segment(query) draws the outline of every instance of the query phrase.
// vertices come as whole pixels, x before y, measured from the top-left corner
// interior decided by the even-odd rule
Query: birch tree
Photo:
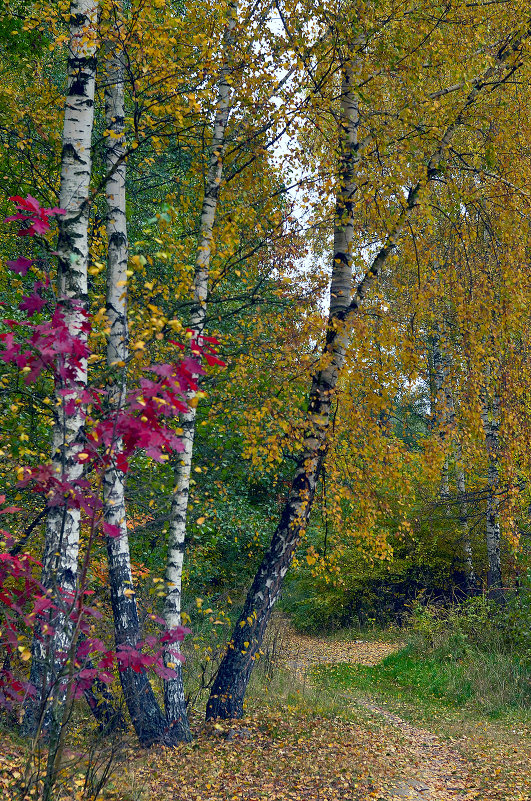
[[[330,288],[330,309],[324,358],[328,364],[314,377],[309,398],[308,417],[309,426],[297,464],[288,500],[270,546],[257,572],[226,654],[220,666],[208,701],[207,718],[226,717],[240,717],[243,713],[243,699],[256,654],[259,648],[272,610],[301,532],[307,522],[324,453],[325,433],[328,424],[333,395],[344,360],[348,334],[344,321],[350,302],[350,283],[352,278],[353,202],[357,188],[356,175],[359,118],[357,98],[355,92],[355,65],[348,61],[343,67],[339,129],[340,147],[339,189],[336,203],[332,276]]]
[[[204,332],[207,308],[209,273],[213,242],[213,232],[222,178],[226,145],[226,132],[232,98],[231,79],[235,28],[237,23],[237,2],[231,2],[228,11],[229,15],[223,39],[223,62],[220,70],[210,158],[205,185],[193,282],[193,305],[190,320],[190,328],[194,339],[200,339]],[[175,484],[170,511],[166,576],[166,594],[163,614],[166,628],[171,631],[181,624],[181,590],[189,490],[196,422],[197,395],[193,392],[189,397],[189,410],[181,416],[182,439],[184,448],[177,458],[175,470]],[[164,690],[166,716],[176,738],[186,741],[191,739],[186,709],[178,642],[167,644],[164,656],[166,666],[171,667],[176,673],[175,677],[165,681]]]
[[[499,446],[500,410],[500,400],[497,390],[494,389],[492,396],[488,398],[488,390],[484,393],[481,414],[487,452],[486,505],[485,530],[488,561],[488,577],[487,582],[490,596],[495,599],[500,598],[502,585],[501,558],[500,553],[501,539],[499,515]]]
[[[111,377],[108,387],[108,401],[112,411],[121,408],[125,400],[127,385],[128,337],[127,306],[127,279],[128,245],[126,207],[126,170],[124,54],[120,42],[121,33],[119,20],[112,31],[112,39],[106,43],[105,80],[105,152],[107,217],[106,222],[107,238],[106,311],[108,324],[107,365]],[[106,536],[111,597],[116,645],[136,648],[141,638],[137,605],[132,574],[127,525],[127,515],[125,497],[125,472],[118,464],[121,448],[120,440],[113,443],[113,462],[106,471],[103,480],[103,511],[105,524],[120,532],[118,536]],[[126,705],[141,745],[149,745],[161,739],[167,727],[145,670],[138,672],[129,667],[119,672]]]
[[[361,155],[357,140],[359,121],[352,62],[343,61],[341,92],[339,174],[334,227],[334,252],[330,290],[330,308],[320,370],[313,377],[308,400],[308,427],[301,452],[298,456],[288,497],[270,544],[257,571],[214,681],[207,705],[207,719],[241,717],[246,687],[272,611],[301,535],[308,523],[325,449],[331,409],[349,340],[349,325],[388,259],[397,246],[403,231],[414,213],[423,203],[426,186],[439,177],[442,165],[452,141],[485,88],[499,85],[520,66],[521,49],[528,35],[527,26],[523,34],[518,29],[494,54],[490,65],[479,78],[474,79],[454,117],[445,127],[431,156],[427,161],[424,174],[411,188],[385,241],[357,286],[352,286],[352,247],[354,226],[352,199],[356,189],[356,169]]]
[[[97,6],[94,0],[72,0],[70,7],[66,97],[63,127],[59,205],[66,213],[60,218],[57,251],[58,276],[57,289],[59,306],[72,335],[82,339],[87,336],[87,289],[89,194],[96,66],[96,42]],[[76,591],[80,525],[80,511],[65,500],[63,504],[50,507],[47,516],[43,562],[42,583],[51,593],[58,608],[52,619],[53,634],[46,633],[37,625],[32,650],[31,681],[36,689],[36,696],[27,702],[23,728],[26,733],[36,734],[42,721],[47,729],[53,721],[58,726],[63,692],[61,679],[72,631],[68,618],[68,610]],[[87,382],[87,361],[82,361],[75,369],[76,377],[69,393],[65,396],[60,385],[56,386],[52,443],[52,469],[58,479],[74,486],[84,471],[76,456],[83,447],[83,410],[78,398]]]

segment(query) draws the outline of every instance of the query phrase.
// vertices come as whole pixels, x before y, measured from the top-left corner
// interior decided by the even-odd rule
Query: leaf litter
[[[368,701],[342,694],[337,700],[337,709],[320,711],[318,688],[310,701],[305,704],[304,689],[311,686],[310,669],[317,664],[346,662],[373,665],[401,647],[400,643],[358,640],[341,642],[289,633],[283,639],[276,661],[295,678],[297,689],[275,707],[275,693],[260,701],[244,720],[197,725],[195,742],[176,751],[156,748],[139,771],[146,788],[146,798],[173,799],[177,801],[314,801],[390,801],[402,799],[426,799],[430,801],[486,801],[500,796],[485,791],[484,783],[477,780],[477,766],[464,757],[457,745],[445,743],[434,734],[407,722],[397,715]],[[514,794],[505,798],[523,801],[524,796]]]
[[[530,731],[522,729],[517,738],[499,743],[499,726],[490,723],[478,728],[473,725],[449,740],[408,722],[383,706],[345,692],[338,693],[334,707],[327,698],[320,698],[319,688],[312,685],[310,669],[317,664],[343,662],[373,664],[399,648],[401,644],[372,641],[340,642],[298,635],[289,630],[276,661],[291,675],[290,693],[280,695],[273,689],[251,701],[247,715],[243,720],[205,724],[198,715],[192,717],[194,741],[174,749],[156,747],[144,752],[132,743],[126,760],[120,764],[101,798],[111,801],[265,801],[419,801],[531,801],[528,764]],[[0,766],[11,772],[23,764],[23,751],[5,736],[0,747]],[[519,782],[507,767],[513,765],[517,771]]]

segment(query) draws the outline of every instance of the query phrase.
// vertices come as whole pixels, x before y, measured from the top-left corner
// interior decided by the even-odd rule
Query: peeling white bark
[[[126,213],[125,102],[123,53],[110,42],[107,47],[105,86],[105,102],[106,134],[105,141],[107,178],[106,185],[107,217],[106,225],[108,242],[106,309],[109,325],[107,348],[107,366],[109,370],[108,398],[110,409],[120,409],[124,403],[127,383],[126,363],[128,356],[127,283],[128,242]],[[105,522],[119,528],[120,535],[106,538],[116,644],[136,647],[141,639],[137,605],[135,596],[128,537],[125,495],[125,474],[114,465],[114,458],[104,475],[103,486],[103,512]],[[145,671],[137,673],[129,669],[119,673],[126,704],[137,735],[142,744],[149,745],[163,739],[166,724]],[[114,457],[121,452],[121,443],[119,439],[113,443]]]
[[[126,192],[125,187],[126,167],[124,156],[126,146],[124,129],[125,117],[124,81],[121,53],[112,52],[112,46],[108,46],[105,82],[105,112],[106,130],[105,143],[107,179],[106,184],[107,217],[106,224],[108,244],[106,286],[106,310],[109,326],[107,345],[107,364],[111,375],[110,382],[107,387],[109,404],[112,409],[119,409],[123,404],[126,391],[126,363],[128,356],[127,289],[127,270],[128,248],[126,213]],[[127,630],[127,616],[123,607],[133,587],[126,520],[125,491],[125,475],[112,464],[106,471],[103,484],[104,514],[105,522],[118,527],[122,533],[116,538],[107,537],[107,545],[112,588],[117,606],[115,623],[119,630]],[[115,454],[120,452],[122,444],[118,441],[112,444]]]
[[[223,64],[220,70],[212,143],[212,150],[207,174],[201,215],[199,241],[196,256],[193,287],[194,304],[191,316],[190,327],[196,337],[200,337],[204,330],[207,306],[209,274],[212,251],[213,231],[223,170],[224,155],[226,147],[226,130],[231,106],[232,90],[230,81],[232,70],[232,52],[234,45],[234,33],[237,22],[237,4],[234,0],[229,7],[229,16],[224,35],[223,46]],[[181,624],[181,595],[187,512],[196,422],[196,406],[192,406],[181,416],[182,440],[184,450],[179,454],[175,470],[175,483],[169,520],[169,535],[166,574],[166,595],[163,615],[167,630],[173,630]],[[181,669],[179,643],[172,643],[167,646],[164,656],[165,664],[172,666],[176,673],[176,677],[165,681],[165,708],[168,721],[177,734],[180,729],[183,739],[189,739],[189,734]],[[194,400],[194,393],[189,393],[188,401]]]
[[[94,0],[72,0],[70,8],[69,50],[67,70],[68,79],[62,140],[62,154],[59,205],[67,213],[59,218],[58,254],[58,296],[70,333],[84,339],[83,325],[86,321],[87,297],[89,190],[91,175],[91,142],[93,129],[96,52],[97,5]],[[30,679],[37,689],[37,697],[27,704],[24,726],[26,733],[36,734],[42,709],[48,699],[50,708],[59,705],[64,692],[61,679],[72,633],[67,614],[69,603],[60,600],[62,595],[74,593],[76,589],[79,542],[80,512],[65,506],[57,506],[49,509],[46,526],[42,581],[59,605],[52,622],[56,634],[52,636],[42,634],[34,638]],[[61,385],[56,386],[52,448],[52,466],[60,479],[73,483],[82,475],[82,467],[76,457],[83,446],[83,413],[79,405],[73,413],[65,412],[65,403],[86,386],[87,368],[85,363],[80,366],[71,394],[65,398],[60,393]],[[49,724],[46,715],[43,719],[45,729]]]

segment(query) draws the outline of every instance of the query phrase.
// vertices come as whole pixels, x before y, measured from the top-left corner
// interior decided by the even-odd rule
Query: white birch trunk
[[[473,563],[472,552],[468,523],[468,515],[466,501],[466,485],[461,448],[458,437],[454,399],[450,384],[448,357],[445,355],[441,340],[441,334],[440,325],[437,325],[433,339],[433,357],[434,379],[436,391],[436,413],[439,430],[444,446],[449,435],[452,437],[453,452],[455,460],[456,486],[458,496],[459,516],[459,525],[466,573],[467,591],[473,591],[477,585]],[[446,454],[442,469],[440,490],[441,498],[449,505],[450,499],[449,464],[449,455]],[[447,510],[450,517],[450,510],[448,505]]]
[[[486,540],[489,570],[487,580],[489,596],[495,599],[502,599],[502,577],[500,548],[501,544],[498,491],[499,487],[499,467],[498,463],[499,449],[500,403],[499,396],[495,394],[490,403],[485,397],[481,414],[487,452],[487,491],[486,514]]]
[[[91,176],[91,142],[93,128],[96,51],[97,6],[94,0],[72,0],[70,7],[69,52],[67,70],[68,78],[62,141],[62,155],[59,204],[67,213],[59,218],[58,257],[58,297],[70,332],[77,337],[85,337],[84,327],[87,309],[88,224],[89,218],[89,188]],[[65,505],[50,508],[47,518],[43,563],[42,582],[52,593],[59,606],[51,622],[56,634],[52,636],[41,635],[34,638],[30,679],[37,689],[37,696],[26,705],[26,714],[23,728],[26,733],[36,733],[45,707],[60,706],[64,690],[61,679],[72,632],[66,616],[70,603],[68,599],[76,590],[80,519],[80,512]],[[52,439],[52,464],[57,477],[72,484],[81,476],[83,469],[76,457],[83,446],[83,416],[81,406],[72,413],[65,412],[65,403],[87,385],[86,363],[79,368],[71,394],[66,398],[60,395],[61,385],[56,385],[54,424]],[[45,729],[50,723],[47,713],[42,718]]]
[[[128,252],[125,179],[126,175],[124,121],[124,81],[121,54],[112,52],[113,45],[107,46],[108,54],[105,65],[105,120],[107,133],[105,140],[106,168],[108,177],[106,183],[107,218],[106,225],[108,243],[106,285],[106,311],[109,328],[106,358],[111,378],[107,386],[110,409],[119,409],[123,404],[126,391],[126,363],[128,356],[127,294],[126,275]],[[115,607],[118,601],[115,617],[115,626],[120,630],[127,628],[127,617],[122,608],[125,590],[129,594],[132,589],[132,581],[126,520],[125,493],[125,474],[112,464],[105,473],[103,485],[104,521],[120,529],[121,534],[116,538],[107,537],[107,542],[111,587],[117,598],[113,598]],[[118,454],[122,448],[119,440],[113,443],[114,452]]]
[[[194,303],[190,323],[194,336],[200,337],[204,330],[207,306],[209,274],[212,250],[212,239],[223,169],[227,124],[230,110],[232,94],[230,79],[232,70],[232,51],[234,44],[234,32],[237,22],[237,2],[230,2],[228,20],[223,39],[223,64],[220,71],[215,116],[213,128],[212,150],[207,175],[201,215],[198,246],[196,256],[193,289]],[[196,422],[196,405],[192,405],[181,417],[182,439],[184,450],[179,454],[175,472],[175,483],[169,519],[169,535],[166,574],[166,594],[163,614],[166,628],[171,631],[181,624],[181,595],[188,501]],[[168,644],[164,656],[165,663],[176,671],[175,677],[165,681],[165,709],[168,722],[176,737],[186,741],[190,739],[178,642]],[[188,396],[188,401],[194,401],[193,393]]]
[[[105,114],[106,130],[105,143],[107,179],[106,184],[107,218],[106,224],[108,244],[106,310],[109,326],[107,346],[107,366],[109,370],[108,398],[110,409],[118,410],[124,404],[127,385],[126,363],[128,356],[127,281],[128,242],[126,213],[125,104],[123,55],[113,43],[109,43],[107,48],[105,87]],[[126,514],[125,491],[125,474],[115,467],[114,458],[103,478],[103,512],[105,522],[120,529],[119,536],[106,538],[116,644],[136,647],[141,637],[131,566]],[[128,669],[119,673],[126,704],[139,740],[144,745],[150,745],[163,737],[165,722],[145,671],[138,673]],[[120,453],[122,443],[118,440],[113,443],[114,456]]]

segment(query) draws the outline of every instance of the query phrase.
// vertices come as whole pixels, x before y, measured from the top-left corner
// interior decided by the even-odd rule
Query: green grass
[[[400,651],[389,656],[377,665],[372,667],[347,664],[328,665],[316,667],[313,672],[314,677],[327,692],[342,690],[357,691],[363,695],[438,708],[475,710],[479,714],[494,718],[520,711],[528,711],[531,705],[531,684],[529,671],[515,658],[508,655],[471,652],[459,660],[444,651],[422,655],[410,645]]]
[[[438,701],[453,706],[461,706],[469,700],[472,694],[472,688],[462,667],[450,662],[445,664],[434,658],[418,659],[409,646],[385,659],[380,664],[371,667],[359,665],[343,664],[316,667],[314,674],[327,689],[356,689],[368,693],[376,691],[382,695],[401,698],[407,695],[416,699]]]

